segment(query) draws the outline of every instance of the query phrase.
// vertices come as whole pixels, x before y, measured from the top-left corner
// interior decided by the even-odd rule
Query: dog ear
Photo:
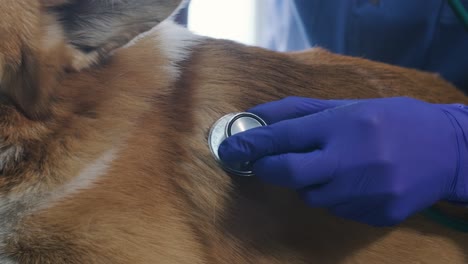
[[[0,10],[1,21],[0,26],[0,34],[9,36],[0,41],[0,54],[13,55],[6,58],[0,58],[3,62],[0,66],[1,74],[0,92],[7,95],[17,107],[21,111],[29,118],[36,119],[48,116],[51,100],[58,86],[58,79],[65,70],[79,71],[98,64],[111,55],[113,51],[127,44],[140,34],[146,32],[171,15],[181,3],[181,0],[39,0],[30,6],[26,5],[24,1],[13,1],[8,8],[24,15],[17,16],[6,10]],[[29,10],[41,10],[33,13]]]
[[[181,4],[182,0],[41,0],[45,6],[51,8],[55,12],[64,31],[66,40],[77,50],[74,54],[74,60],[71,66],[74,70],[80,70],[100,62],[109,56],[116,49],[125,45],[140,34],[149,30],[162,21],[168,18],[177,8]]]

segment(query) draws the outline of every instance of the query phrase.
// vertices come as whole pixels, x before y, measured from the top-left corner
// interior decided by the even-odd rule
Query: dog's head
[[[54,92],[58,87],[57,82],[63,74],[69,71],[80,71],[100,63],[116,49],[126,44],[137,35],[150,29],[169,16],[182,1],[179,0],[20,0],[0,0],[0,90],[3,97],[9,100],[26,116],[31,119],[42,118],[47,115],[49,101]]]
[[[93,73],[106,65],[107,59],[112,58],[115,50],[129,43],[138,35],[149,30],[173,13],[180,4],[181,0],[0,0],[0,195],[29,179],[45,182],[50,179],[40,180],[46,175],[50,175],[52,169],[47,167],[50,161],[69,155],[62,151],[70,147],[60,135],[77,138],[82,137],[85,129],[89,130],[89,125],[81,125],[83,131],[78,131],[69,114],[62,114],[73,110],[62,107],[53,107],[64,103],[64,92],[68,103],[92,113],[90,102],[97,91],[81,89],[81,98],[65,91],[77,91],[70,85],[81,81],[81,77],[75,77],[74,81],[70,81],[70,76],[80,76],[85,74],[94,80],[87,83],[82,82],[77,86],[86,88],[98,82]],[[51,154],[54,147],[55,159]],[[61,119],[56,117],[61,114]]]

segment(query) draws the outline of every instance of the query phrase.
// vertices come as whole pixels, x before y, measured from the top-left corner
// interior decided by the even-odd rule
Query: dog
[[[396,227],[376,228],[338,218],[321,209],[308,208],[292,191],[263,183],[254,177],[236,177],[225,172],[213,158],[206,142],[211,125],[224,114],[243,111],[255,105],[292,96],[323,98],[370,98],[407,96],[434,103],[468,103],[468,98],[448,82],[434,74],[336,54],[317,48],[302,52],[278,53],[229,41],[196,36],[170,19],[181,2],[174,0],[0,0],[0,136],[0,263],[12,264],[21,263],[191,263],[289,263],[294,264],[317,263],[441,263],[460,264],[468,262],[468,234],[447,228],[421,215],[412,217]],[[440,204],[448,216],[459,212],[458,218],[466,217],[462,207]]]

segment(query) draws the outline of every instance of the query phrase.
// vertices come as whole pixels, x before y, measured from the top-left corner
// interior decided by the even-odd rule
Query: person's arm
[[[457,202],[468,202],[468,110],[462,105],[450,105],[432,104],[409,98],[394,98],[359,100],[321,100],[292,97],[258,106],[249,110],[265,119],[270,125],[241,133],[229,138],[220,146],[219,155],[224,162],[254,162],[254,172],[258,177],[267,182],[295,189],[310,206],[327,208],[339,216],[377,226],[385,226],[397,224],[413,214],[428,207],[441,200]]]

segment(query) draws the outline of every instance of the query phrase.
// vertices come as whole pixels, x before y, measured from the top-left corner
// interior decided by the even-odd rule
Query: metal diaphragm
[[[228,164],[220,160],[218,153],[218,149],[221,143],[227,138],[250,129],[267,125],[265,121],[258,116],[254,114],[246,112],[239,113],[231,113],[224,116],[214,123],[209,133],[208,142],[210,149],[214,157],[225,170],[239,176],[254,176],[250,162],[244,163],[230,163]]]

